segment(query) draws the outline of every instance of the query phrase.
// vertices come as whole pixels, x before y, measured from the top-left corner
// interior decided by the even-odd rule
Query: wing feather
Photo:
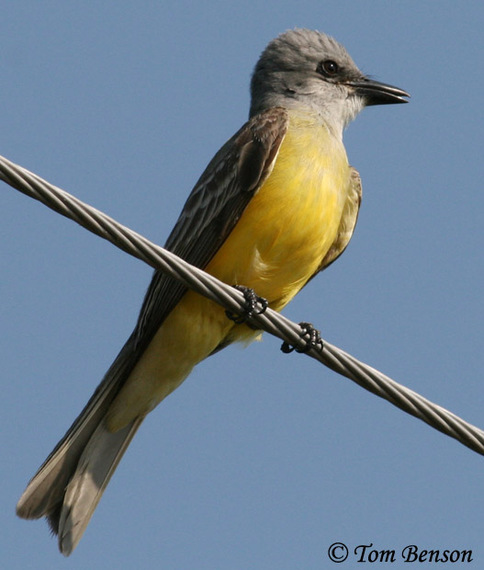
[[[351,166],[351,172],[350,185],[346,202],[343,211],[337,236],[312,278],[321,271],[325,269],[330,265],[343,253],[350,241],[357,223],[358,215],[362,197],[362,187],[360,175],[356,169]]]
[[[208,264],[230,233],[253,196],[272,171],[274,162],[287,129],[288,119],[287,112],[281,108],[273,108],[252,118],[224,145],[211,161],[193,189],[177,222],[166,242],[165,247],[193,265],[203,269]],[[163,321],[180,299],[186,289],[172,278],[156,270],[143,302],[135,333],[138,343],[144,345],[151,340]]]
[[[109,433],[103,426],[103,420],[111,404],[161,324],[186,291],[177,281],[156,270],[146,295],[136,327],[83,410],[29,483],[17,506],[18,515],[25,518],[38,518],[46,515],[53,531],[60,534],[60,549],[67,554],[75,547],[114,469],[143,418],[139,418],[118,433]],[[275,108],[252,118],[217,153],[195,186],[165,246],[197,267],[204,268],[226,239],[252,197],[270,173],[287,128],[287,115],[284,110]],[[84,488],[86,497],[74,506],[70,504],[79,492]],[[96,474],[95,484],[86,487],[83,483]],[[86,465],[91,465],[92,469],[86,471]]]

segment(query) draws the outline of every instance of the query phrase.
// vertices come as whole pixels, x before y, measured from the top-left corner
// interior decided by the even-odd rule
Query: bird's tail
[[[17,513],[21,518],[34,519],[46,516],[54,533],[58,535],[60,551],[67,556],[73,551],[80,539],[112,475],[130,442],[145,417],[140,417],[116,432],[110,432],[105,425],[105,417],[108,409],[133,367],[133,353],[129,340],[84,409],[68,431],[33,477],[17,504]]]

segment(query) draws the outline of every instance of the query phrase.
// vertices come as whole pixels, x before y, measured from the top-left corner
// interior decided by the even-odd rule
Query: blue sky
[[[28,2],[20,0],[2,6],[0,153],[51,181],[162,245],[191,188],[213,154],[247,118],[249,75],[262,49],[276,34],[298,25],[328,32],[345,45],[363,71],[412,93],[410,105],[367,108],[347,130],[345,140],[350,160],[363,178],[364,198],[357,230],[345,255],[300,294],[284,313],[293,320],[315,322],[325,338],[476,425],[484,426],[483,339],[483,111],[484,74],[482,70],[484,9],[480,2],[325,2],[195,3],[182,1],[170,7],[160,2]],[[27,482],[81,409],[133,327],[152,269],[3,184],[0,211],[1,428],[0,568],[83,568],[256,569],[328,568],[327,547],[340,540],[352,550],[362,544],[399,551],[410,543],[422,549],[472,549],[476,566],[482,565],[484,458],[303,356],[281,354],[278,340],[268,337],[246,349],[231,347],[200,365],[188,380],[147,419],[116,472],[76,552],[65,561],[43,522],[28,522],[15,518],[14,507]],[[355,555],[341,567],[356,567]]]

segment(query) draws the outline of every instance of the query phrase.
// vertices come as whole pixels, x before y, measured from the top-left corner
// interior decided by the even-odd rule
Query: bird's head
[[[370,79],[360,71],[344,47],[328,35],[315,31],[304,29],[295,29],[286,32],[271,41],[261,55],[253,73],[251,84],[251,116],[271,107],[279,106],[298,109],[308,108],[322,116],[323,120],[340,132],[366,106],[407,102],[408,93],[398,88]]]

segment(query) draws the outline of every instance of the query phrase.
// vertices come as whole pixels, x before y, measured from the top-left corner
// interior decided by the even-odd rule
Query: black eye
[[[340,69],[338,64],[332,60],[324,60],[319,63],[317,69],[318,73],[320,73],[324,76],[329,77],[333,77],[337,75]]]

